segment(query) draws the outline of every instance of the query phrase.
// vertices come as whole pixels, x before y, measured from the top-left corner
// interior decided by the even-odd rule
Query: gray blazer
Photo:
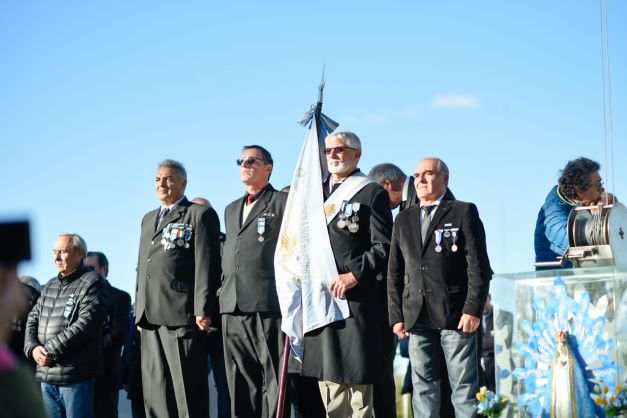
[[[221,313],[231,313],[238,309],[242,312],[280,312],[275,282],[274,267],[274,256],[287,198],[287,194],[276,190],[269,184],[259,196],[257,201],[243,224],[241,220],[245,197],[236,200],[227,206],[225,210],[225,221],[226,235],[222,263],[222,286],[219,297]],[[258,241],[258,222],[259,218],[265,218],[265,230],[263,234],[263,241]]]
[[[157,229],[156,224],[160,209],[149,212],[143,217],[137,271],[135,318],[136,323],[142,325],[149,324],[171,326],[194,325],[196,316],[210,316],[215,313],[215,294],[220,280],[219,265],[220,261],[219,220],[215,210],[189,202],[185,197],[164,219]],[[184,224],[191,225],[192,232],[186,245],[175,244],[166,251],[162,242],[164,229],[169,225]]]

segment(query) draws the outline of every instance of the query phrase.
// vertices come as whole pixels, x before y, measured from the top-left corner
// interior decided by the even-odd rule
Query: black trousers
[[[94,390],[94,418],[118,418],[118,390],[111,390],[107,391],[101,390]]]
[[[391,331],[391,327],[387,326],[380,331],[379,342],[381,350],[381,381],[373,384],[373,407],[376,417],[396,417],[396,390],[395,386],[393,365],[396,349],[396,337]]]
[[[284,338],[280,328],[281,324],[280,313],[266,312],[247,313],[238,312],[222,314],[222,327],[227,381],[231,398],[231,417],[236,418],[275,418],[277,409],[278,389],[280,374],[281,358],[283,350]],[[284,403],[284,417],[290,417],[289,397]]]
[[[208,336],[194,325],[187,327],[169,327],[161,326],[153,330],[143,329],[141,333],[141,358],[143,391],[146,416],[150,418],[188,417],[193,418],[207,418],[209,413],[208,362]]]

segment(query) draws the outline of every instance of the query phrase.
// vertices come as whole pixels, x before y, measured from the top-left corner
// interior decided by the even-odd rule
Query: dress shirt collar
[[[446,190],[441,196],[430,205],[428,206],[435,206],[437,207],[433,209],[431,213],[433,213],[437,208],[440,204],[443,198],[446,193]],[[425,206],[426,206],[421,200],[420,202],[420,206],[421,208]]]
[[[402,193],[402,202],[406,202],[408,198],[408,192],[410,185],[410,176],[406,176]]]
[[[167,210],[168,208],[171,212],[174,207],[176,207],[184,198],[185,200],[185,196],[183,196],[183,197],[171,204],[172,205],[167,206],[162,203],[160,211],[162,211],[167,208]]]

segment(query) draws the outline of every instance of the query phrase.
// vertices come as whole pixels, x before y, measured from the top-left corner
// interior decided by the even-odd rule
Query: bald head
[[[201,197],[197,197],[193,199],[192,198],[192,203],[211,208],[212,206],[210,202],[206,199]]]

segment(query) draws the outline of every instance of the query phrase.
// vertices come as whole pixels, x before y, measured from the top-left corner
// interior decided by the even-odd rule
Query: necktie
[[[428,231],[431,221],[431,214],[432,210],[436,207],[435,205],[431,205],[429,206],[424,206],[422,207],[423,213],[423,218],[421,228],[421,232],[422,244],[424,245]]]
[[[255,196],[254,194],[250,194],[247,196],[247,200],[246,204],[249,205],[255,201]]]
[[[158,227],[166,216],[170,213],[170,209],[168,208],[163,208],[160,213],[158,218],[157,227]]]

